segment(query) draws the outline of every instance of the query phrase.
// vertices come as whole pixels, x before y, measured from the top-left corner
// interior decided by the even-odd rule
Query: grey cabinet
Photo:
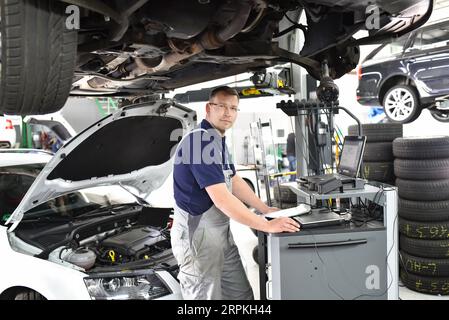
[[[320,194],[305,191],[298,187],[296,183],[286,183],[305,203],[315,205],[317,200],[349,198],[368,200],[383,207],[383,222],[373,221],[363,225],[363,227],[356,227],[353,223],[341,226],[301,230],[297,233],[265,234],[259,233],[259,258],[260,290],[262,299],[385,299],[395,300],[399,298],[398,241],[397,188],[382,184],[378,185],[366,184],[364,189],[340,193]]]
[[[387,253],[387,243],[386,228],[364,229],[366,230],[345,228],[334,230],[319,230],[310,231],[306,230],[293,234],[269,235],[267,239],[268,269],[267,296],[275,299],[387,299],[388,280]]]

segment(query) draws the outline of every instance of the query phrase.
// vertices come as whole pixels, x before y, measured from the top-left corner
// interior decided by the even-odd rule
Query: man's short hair
[[[239,102],[239,95],[237,91],[233,88],[226,86],[219,86],[221,87],[217,87],[212,90],[209,96],[209,101],[211,101],[218,93],[222,93],[226,95],[236,96]]]

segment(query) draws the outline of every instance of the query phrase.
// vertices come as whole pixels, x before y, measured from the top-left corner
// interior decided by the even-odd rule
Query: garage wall
[[[97,107],[94,101],[90,99],[86,98],[69,98],[67,102],[61,111],[61,113],[65,119],[69,122],[76,132],[80,132],[103,117]]]
[[[287,134],[293,131],[289,117],[283,113],[280,109],[276,109],[276,104],[282,100],[288,100],[289,96],[279,96],[277,97],[271,97],[244,99],[240,100],[240,110],[235,125],[227,134],[227,143],[233,155],[235,164],[242,164],[253,163],[252,157],[248,158],[244,150],[244,145],[245,137],[250,135],[250,123],[257,122],[260,118],[262,122],[267,122],[271,119],[273,128],[273,132],[275,136],[275,143],[282,142],[286,142]],[[196,111],[198,118],[198,124],[205,116],[205,102],[194,103],[186,104],[186,106]],[[271,144],[271,137],[268,130],[263,129],[264,135],[267,139],[266,144]],[[276,137],[277,130],[284,130],[285,137]],[[252,155],[252,149],[249,154]]]

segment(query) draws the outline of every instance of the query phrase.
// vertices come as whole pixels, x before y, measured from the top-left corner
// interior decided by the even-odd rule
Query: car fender
[[[46,299],[71,300],[90,299],[87,289],[84,283],[83,278],[87,276],[85,273],[45,260],[37,258],[31,255],[21,253],[12,249],[8,237],[8,232],[6,227],[0,225],[0,255],[2,258],[2,277],[0,277],[0,294],[13,287],[23,287],[31,289],[43,295]]]
[[[379,91],[378,89],[379,95],[379,99],[380,103],[382,103],[381,98],[381,92],[387,82],[393,78],[398,76],[403,77],[410,81],[411,81],[415,84],[416,83],[415,79],[412,78],[409,73],[407,73],[405,69],[400,71],[404,71],[402,72],[396,72],[381,80],[379,84]],[[419,89],[418,89],[416,85],[412,85],[418,90],[419,96],[420,97],[421,97],[421,93]],[[389,88],[384,91],[385,94],[387,92]]]

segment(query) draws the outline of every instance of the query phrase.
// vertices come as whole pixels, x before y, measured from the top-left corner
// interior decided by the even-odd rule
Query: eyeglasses
[[[225,109],[229,110],[234,113],[235,113],[241,110],[236,106],[229,106],[225,104],[221,103],[215,103],[209,102],[209,104],[216,106],[220,111],[224,111]]]

